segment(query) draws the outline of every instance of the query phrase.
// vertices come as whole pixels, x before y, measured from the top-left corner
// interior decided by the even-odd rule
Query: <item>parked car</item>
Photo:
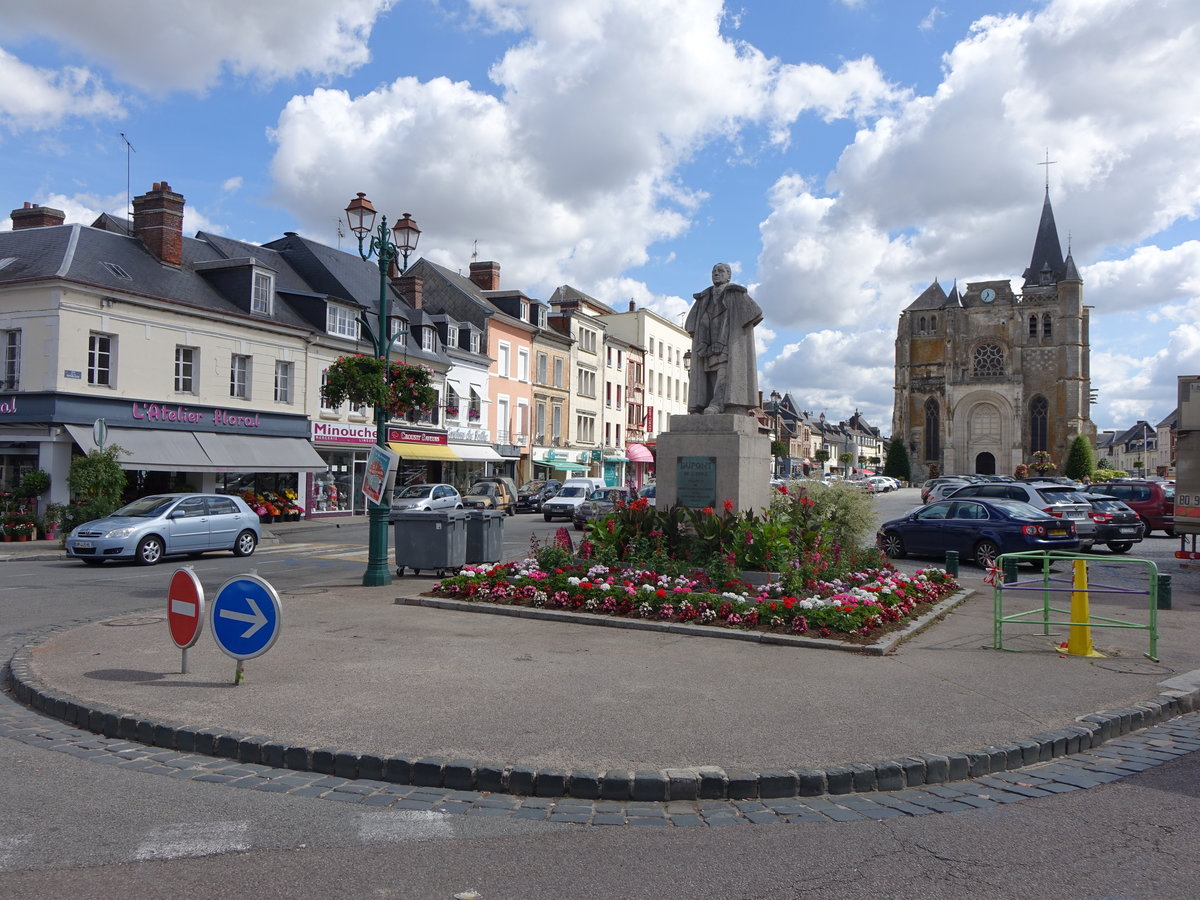
[[[538,479],[527,482],[518,489],[517,496],[517,511],[526,511],[539,512],[544,501],[554,496],[562,485],[561,481],[554,479]]]
[[[970,484],[968,481],[956,479],[937,479],[932,485],[922,489],[922,502],[926,503],[943,499],[951,493]]]
[[[1078,549],[1079,543],[1074,521],[1050,515],[1031,505],[1017,500],[971,498],[936,501],[911,512],[904,517],[881,524],[876,537],[877,547],[890,558],[902,558],[907,555],[939,557],[952,550],[958,552],[961,558],[974,560],[979,567],[990,568],[1003,553],[1034,551],[1072,551]]]
[[[650,507],[656,507],[656,484],[646,484],[639,490],[637,495],[639,499],[646,499]]]
[[[894,479],[888,477],[875,475],[877,476],[868,476],[865,480],[869,490],[873,493],[885,493],[896,489],[897,485],[895,484]]]
[[[1086,492],[1082,494],[1092,505],[1090,516],[1096,524],[1095,543],[1104,543],[1112,553],[1124,553],[1129,551],[1135,543],[1140,542],[1143,538],[1145,526],[1136,512],[1123,502],[1111,496],[1097,492]]]
[[[549,522],[556,518],[572,519],[577,506],[588,498],[593,491],[598,490],[606,486],[600,478],[568,478],[554,497],[543,503],[542,510],[544,521]]]
[[[630,498],[630,493],[627,489],[618,487],[607,487],[593,491],[583,502],[576,506],[572,518],[575,529],[582,531],[588,522],[598,519],[614,511],[619,503],[626,503]]]
[[[84,523],[74,528],[65,540],[66,555],[96,566],[110,559],[132,559],[142,565],[154,565],[167,555],[186,554],[196,556],[211,550],[231,550],[235,556],[244,557],[253,553],[261,536],[259,518],[240,497],[232,495],[189,493],[150,494],[123,506],[106,517]]]
[[[513,480],[505,476],[488,476],[477,479],[462,499],[465,507],[479,509],[495,509],[500,510],[511,516],[516,514],[517,492]]]
[[[396,488],[392,493],[391,512],[424,511],[463,508],[464,504],[463,499],[458,490],[451,485],[442,483],[419,483]]]
[[[1153,530],[1160,530],[1169,536],[1174,536],[1174,509],[1175,483],[1143,480],[1123,480],[1115,482],[1103,483],[1090,486],[1088,490],[1094,493],[1101,493],[1117,498],[1137,512],[1145,525],[1145,534],[1149,535]]]
[[[960,499],[970,497],[985,499],[1010,499],[1026,502],[1053,516],[1071,519],[1075,524],[1081,550],[1089,550],[1095,542],[1096,524],[1090,515],[1092,510],[1091,505],[1078,491],[1066,485],[1048,481],[1036,482],[1015,481],[1010,483],[983,483],[964,486],[948,494],[946,499]]]

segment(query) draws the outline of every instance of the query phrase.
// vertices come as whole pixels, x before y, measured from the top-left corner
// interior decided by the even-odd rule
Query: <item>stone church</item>
[[[901,313],[897,332],[893,434],[908,441],[914,480],[926,474],[1013,474],[1018,465],[1030,462],[1035,451],[1048,450],[1061,472],[1071,441],[1080,433],[1094,440],[1096,428],[1090,419],[1089,323],[1081,277],[1069,252],[1064,260],[1047,188],[1030,264],[1024,271],[1021,293],[1014,293],[1009,279],[969,283],[961,294],[956,281],[948,295],[936,280]]]

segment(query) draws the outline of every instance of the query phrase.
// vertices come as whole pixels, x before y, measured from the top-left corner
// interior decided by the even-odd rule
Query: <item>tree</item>
[[[854,459],[854,455],[849,452],[844,452],[838,456],[839,461],[842,465],[844,472],[843,474],[848,474],[848,472]]]
[[[120,505],[123,492],[126,486],[126,475],[119,462],[119,456],[128,452],[114,443],[72,460],[66,482],[76,498],[63,522],[64,531],[78,524],[108,515]]]
[[[895,478],[907,483],[911,481],[911,462],[903,439],[899,437],[894,437],[887,447],[883,475]]]
[[[824,449],[819,449],[814,454],[814,458],[823,472],[824,468],[824,464],[830,459],[830,454],[828,450]]]
[[[1086,476],[1090,478],[1095,467],[1095,460],[1090,441],[1082,435],[1077,435],[1072,442],[1064,468],[1064,475],[1080,482]]]

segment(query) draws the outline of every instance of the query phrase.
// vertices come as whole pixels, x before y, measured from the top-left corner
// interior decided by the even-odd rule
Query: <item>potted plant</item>
[[[50,488],[50,476],[43,469],[33,469],[21,476],[18,486],[17,493],[21,498],[38,498]]]
[[[11,530],[16,541],[27,541],[31,538],[35,531],[35,526],[34,522],[28,520],[24,520],[11,524]]]
[[[66,509],[63,505],[56,503],[51,503],[47,505],[44,515],[44,520],[45,534],[47,539],[52,540],[57,538],[61,526],[64,520]]]

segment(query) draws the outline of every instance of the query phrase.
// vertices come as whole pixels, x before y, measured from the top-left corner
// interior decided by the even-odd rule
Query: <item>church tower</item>
[[[948,294],[936,280],[901,313],[897,332],[893,432],[908,443],[915,479],[924,473],[955,474],[1012,474],[1018,465],[1030,462],[1035,452],[1046,449],[1061,468],[1071,442],[1078,433],[1094,440],[1095,427],[1090,418],[1090,389],[1088,311],[1083,305],[1083,283],[1070,252],[1064,259],[1047,188],[1033,251],[1018,295],[1009,280],[968,283],[961,293],[956,282]]]

